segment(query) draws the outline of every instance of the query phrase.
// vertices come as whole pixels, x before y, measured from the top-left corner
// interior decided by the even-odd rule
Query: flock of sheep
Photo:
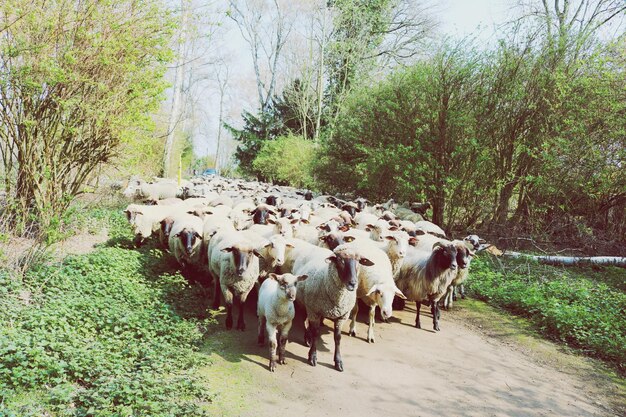
[[[233,327],[233,305],[238,307],[236,329],[245,330],[244,304],[253,287],[258,287],[258,342],[264,345],[266,332],[270,343],[269,370],[274,371],[277,363],[284,364],[286,342],[295,312],[294,301],[306,310],[305,343],[309,346],[308,363],[315,367],[317,360],[316,344],[321,323],[325,318],[334,321],[335,368],[342,372],[343,366],[340,350],[341,330],[345,320],[351,319],[349,334],[355,335],[359,300],[369,307],[368,342],[374,342],[375,309],[378,305],[384,321],[391,317],[393,303],[402,304],[407,300],[416,302],[417,312],[415,326],[420,328],[420,306],[430,305],[434,330],[439,331],[440,306],[451,308],[457,286],[462,295],[472,256],[482,242],[475,234],[460,240],[448,240],[440,227],[423,219],[429,204],[398,205],[391,200],[383,204],[372,204],[364,198],[347,201],[328,195],[315,196],[312,192],[262,183],[215,177],[198,177],[179,185],[169,179],[149,183],[132,179],[123,195],[143,204],[130,204],[124,211],[135,235],[135,244],[140,245],[152,237],[173,254],[181,266],[192,274],[201,274],[209,278],[215,286],[212,308],[217,310],[222,296],[227,309],[226,328]]]

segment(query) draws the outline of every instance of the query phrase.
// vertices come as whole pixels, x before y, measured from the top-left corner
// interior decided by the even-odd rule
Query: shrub
[[[264,142],[260,151],[252,163],[254,169],[259,175],[262,180],[284,185],[288,185],[303,188],[314,188],[314,180],[312,176],[312,164],[315,157],[315,143],[300,136],[292,135],[279,137],[275,140]]]

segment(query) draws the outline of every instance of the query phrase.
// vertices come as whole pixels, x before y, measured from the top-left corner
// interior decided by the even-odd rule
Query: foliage
[[[626,295],[621,288],[614,283],[624,283],[624,270],[614,267],[607,267],[598,272],[590,269],[564,268],[542,265],[530,261],[508,260],[503,262],[488,255],[480,256],[474,259],[471,266],[471,276],[467,284],[469,291],[478,298],[528,318],[550,337],[582,350],[589,354],[606,360],[617,366],[621,372],[626,372],[626,322],[623,317],[626,306]],[[606,282],[605,275],[613,277]]]
[[[169,257],[153,249],[130,251],[124,248],[130,241],[121,213],[98,211],[93,213],[110,219],[109,234],[123,247],[103,247],[88,255],[69,257],[60,265],[43,265],[34,268],[23,277],[16,276],[6,270],[0,271],[0,301],[2,308],[0,315],[0,413],[7,415],[107,416],[120,415],[177,416],[202,414],[197,402],[208,396],[192,371],[203,362],[197,350],[205,320],[196,318],[206,305],[204,293],[197,287],[191,286],[175,271],[174,264]]]
[[[115,158],[122,144],[135,143],[148,135],[153,123],[148,114],[156,109],[165,87],[163,77],[171,52],[167,47],[173,26],[163,4],[158,0],[140,2],[122,1],[85,1],[74,4],[63,1],[41,1],[9,0],[3,2],[0,11],[0,26],[2,33],[0,44],[0,117],[7,128],[0,130],[0,151],[6,171],[5,189],[16,202],[8,207],[24,221],[30,217],[46,226],[66,208],[96,167]]]
[[[258,172],[261,180],[283,185],[287,185],[304,188],[314,188],[314,182],[311,176],[311,166],[315,157],[315,144],[311,141],[299,136],[291,135],[277,138],[276,140],[265,142],[252,164],[255,171]]]
[[[483,162],[485,152],[475,139],[475,103],[480,95],[477,79],[477,59],[472,53],[464,52],[464,44],[454,48],[444,48],[430,60],[419,63],[410,68],[397,72],[378,85],[361,87],[351,94],[339,116],[332,139],[326,142],[320,153],[317,174],[324,185],[334,191],[352,190],[373,200],[380,201],[393,197],[401,201],[426,199],[432,202],[435,209],[433,221],[443,224],[443,209],[447,210],[447,221],[455,219],[457,206],[448,203],[462,199],[462,206],[470,207],[481,199],[481,194],[471,176],[475,164]]]

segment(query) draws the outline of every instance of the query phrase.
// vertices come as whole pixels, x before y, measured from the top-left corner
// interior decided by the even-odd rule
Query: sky
[[[509,19],[512,12],[511,8],[516,4],[516,0],[431,0],[435,17],[439,22],[438,29],[439,33],[456,37],[463,37],[470,34],[476,34],[479,39],[488,43],[495,38],[494,33],[498,25]],[[236,126],[241,124],[241,111],[246,108],[250,109],[256,104],[257,98],[250,52],[238,29],[230,19],[224,19],[221,26],[222,34],[217,47],[223,53],[230,68],[226,119]],[[219,102],[215,84],[205,86],[205,96],[199,103],[202,115],[202,128],[198,129],[194,135],[194,147],[197,155],[214,154],[217,140]],[[226,139],[224,151],[232,152],[236,144]],[[226,0],[218,0],[215,5],[225,10]]]

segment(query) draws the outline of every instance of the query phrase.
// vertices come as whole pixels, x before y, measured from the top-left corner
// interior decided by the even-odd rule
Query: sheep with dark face
[[[357,206],[358,211],[361,212],[362,212],[366,209],[368,204],[371,204],[371,202],[364,198],[360,197],[356,199],[355,198],[354,202]]]
[[[239,308],[237,330],[245,330],[244,309],[245,302],[259,275],[259,260],[260,254],[254,244],[241,232],[224,230],[220,230],[213,235],[208,246],[209,272],[215,283],[215,289],[213,309],[219,308],[220,300],[220,293],[224,298],[227,311],[226,328],[230,330],[233,325],[233,304],[237,304]]]
[[[270,273],[260,286],[257,306],[258,324],[258,345],[264,345],[266,331],[270,343],[269,348],[269,368],[271,372],[275,371],[276,363],[285,364],[285,350],[289,332],[295,313],[294,303],[297,291],[297,282],[302,281],[308,277],[306,275],[296,276],[288,273],[281,275]]]
[[[271,207],[266,204],[258,204],[250,214],[252,214],[253,224],[260,224],[267,225],[269,219],[270,219],[277,214],[273,207]]]
[[[201,219],[195,216],[187,214],[182,214],[174,217],[168,240],[169,244],[169,248],[171,252],[182,267],[186,267],[192,264],[199,265],[200,261],[202,242],[203,223]]]
[[[457,248],[452,244],[445,245],[437,241],[433,246],[431,251],[425,251],[411,248],[406,256],[396,279],[397,286],[404,294],[408,300],[415,301],[417,310],[415,326],[421,329],[420,318],[420,308],[422,302],[430,304],[433,317],[433,330],[440,331],[439,320],[438,301],[446,292],[449,285],[456,274],[457,266]]]

